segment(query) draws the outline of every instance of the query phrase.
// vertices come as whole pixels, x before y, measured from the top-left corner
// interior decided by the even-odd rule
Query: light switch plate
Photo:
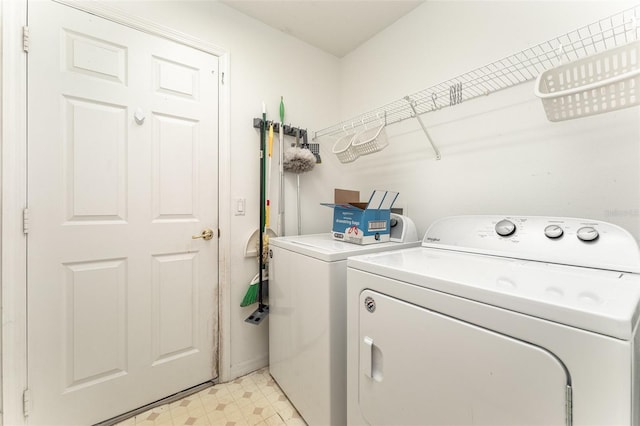
[[[244,198],[237,198],[235,199],[234,200],[234,214],[237,216],[241,216],[245,215],[246,207],[246,199]]]

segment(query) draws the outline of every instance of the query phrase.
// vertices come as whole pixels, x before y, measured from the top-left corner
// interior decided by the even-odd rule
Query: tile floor
[[[117,424],[116,426],[168,426],[191,425],[232,426],[277,426],[306,426],[306,424],[281,390],[269,374],[268,369],[265,368],[227,383],[216,385],[172,403],[157,407]]]

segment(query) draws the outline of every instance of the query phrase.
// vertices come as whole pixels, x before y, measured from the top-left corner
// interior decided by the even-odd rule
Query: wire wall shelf
[[[538,75],[561,64],[580,59],[640,40],[640,4],[616,14],[503,58],[397,100],[388,104],[315,132],[314,140],[327,137],[335,138],[350,132],[356,132],[360,129],[369,127],[375,123],[393,124],[412,118],[417,118],[439,159],[440,155],[428,134],[420,115],[452,106],[536,79]]]

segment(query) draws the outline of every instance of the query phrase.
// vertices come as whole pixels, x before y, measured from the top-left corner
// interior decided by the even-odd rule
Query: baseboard
[[[231,377],[225,378],[221,378],[221,381],[227,382],[250,373],[257,370],[268,366],[268,354],[267,354],[256,359],[247,361],[236,365],[231,366],[229,373]]]

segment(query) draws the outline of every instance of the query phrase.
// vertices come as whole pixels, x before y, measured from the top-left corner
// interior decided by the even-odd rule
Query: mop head
[[[316,163],[316,159],[313,153],[308,149],[294,147],[284,152],[283,167],[284,171],[291,172],[298,174],[307,172],[313,169]]]

